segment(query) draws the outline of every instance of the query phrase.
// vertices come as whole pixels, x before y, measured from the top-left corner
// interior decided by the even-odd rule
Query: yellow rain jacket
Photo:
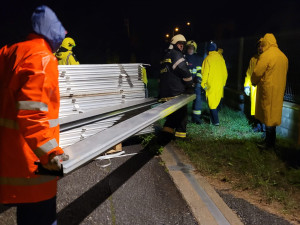
[[[78,65],[79,63],[75,57],[72,51],[70,50],[64,49],[60,49],[59,51],[55,53],[56,58],[57,56],[58,64],[61,65]]]
[[[263,52],[260,56],[254,69],[251,79],[253,85],[257,85],[256,106],[255,117],[262,123],[266,124],[266,126],[277,126],[281,124],[282,108],[283,104],[283,100],[286,84],[286,79],[288,68],[288,60],[284,53],[278,48],[276,40],[273,34],[267,33],[264,37],[262,41],[262,48]]]
[[[216,109],[219,104],[224,92],[224,86],[225,86],[228,75],[226,65],[223,56],[216,51],[210,51],[208,55],[204,60],[202,66],[202,80],[201,85],[204,90],[206,90],[206,96],[208,99],[208,104],[210,109]]]
[[[255,115],[256,96],[256,86],[253,86],[251,82],[251,76],[254,70],[254,68],[256,64],[258,59],[258,55],[254,55],[250,60],[248,68],[246,72],[245,82],[244,83],[244,87],[248,87],[250,88],[250,92],[251,108],[251,114],[252,116]]]

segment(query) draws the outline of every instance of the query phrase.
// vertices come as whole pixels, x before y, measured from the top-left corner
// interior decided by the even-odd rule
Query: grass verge
[[[199,125],[189,123],[187,129],[188,136],[186,140],[176,140],[175,144],[184,151],[201,174],[214,177],[224,182],[230,182],[235,189],[247,191],[251,193],[259,194],[266,203],[278,202],[282,207],[282,212],[289,214],[299,214],[300,206],[300,149],[289,140],[281,137],[277,137],[277,147],[276,151],[269,151],[261,152],[256,146],[256,142],[261,139],[261,133],[253,133],[247,119],[244,114],[225,107],[219,112],[220,124],[219,128],[206,123]],[[204,107],[204,116],[208,114],[208,109]]]

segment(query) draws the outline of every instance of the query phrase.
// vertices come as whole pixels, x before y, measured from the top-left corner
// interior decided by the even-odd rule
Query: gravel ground
[[[237,213],[241,220],[245,225],[292,225],[289,222],[275,215],[262,210],[250,203],[243,199],[234,197],[234,196],[228,193],[222,192],[224,191],[217,190],[217,192],[224,201],[233,211]]]

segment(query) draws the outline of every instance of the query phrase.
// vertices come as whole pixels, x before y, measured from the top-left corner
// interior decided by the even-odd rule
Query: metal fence
[[[257,52],[256,45],[257,41],[259,40],[260,36],[254,36],[250,37],[246,37],[235,39],[215,41],[217,43],[218,47],[223,49],[223,55],[226,62],[227,67],[228,71],[228,78],[226,86],[229,88],[240,91],[243,91],[243,86],[246,73],[251,57]],[[284,100],[295,103],[300,104],[300,60],[299,56],[300,50],[300,31],[296,31],[291,33],[279,34],[274,34],[277,40],[278,45],[281,51],[288,57],[289,63],[289,67],[287,77],[286,89],[285,93]],[[204,49],[208,43],[199,43],[199,53],[200,55],[204,54]]]

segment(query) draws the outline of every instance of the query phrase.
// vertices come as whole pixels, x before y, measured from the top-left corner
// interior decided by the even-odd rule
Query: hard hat
[[[194,51],[196,54],[197,46],[197,45],[195,41],[193,40],[189,40],[186,45],[186,47],[193,46],[194,47]]]
[[[215,43],[212,41],[211,41],[208,46],[207,50],[210,51],[216,51],[217,50],[217,46],[216,43]]]
[[[186,40],[184,36],[180,34],[178,34],[174,36],[173,37],[171,40],[171,44],[176,44],[178,42],[186,42]]]
[[[72,38],[68,37],[64,39],[61,45],[61,47],[63,47],[69,50],[73,50],[71,49],[76,46],[75,42]]]

